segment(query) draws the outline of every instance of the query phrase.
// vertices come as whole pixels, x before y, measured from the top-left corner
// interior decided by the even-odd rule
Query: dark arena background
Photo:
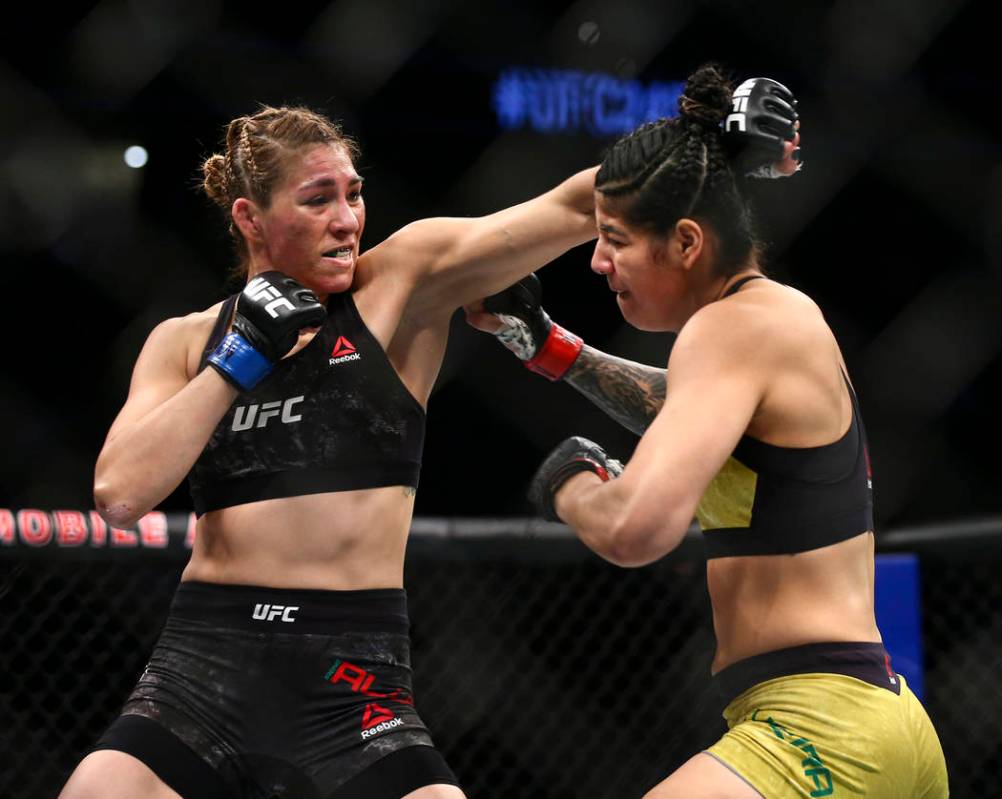
[[[337,118],[362,145],[368,219],[362,249],[418,217],[480,215],[532,197],[597,160],[616,136],[654,114],[673,112],[680,81],[704,60],[722,61],[738,79],[766,74],[788,85],[800,100],[805,168],[795,179],[758,184],[756,204],[772,276],[815,297],[840,341],[867,422],[876,490],[878,613],[897,662],[912,670],[942,741],[956,798],[1002,796],[1002,468],[999,411],[1002,404],[1002,171],[991,4],[951,0],[841,0],[829,3],[631,0],[565,3],[350,0],[258,6],[210,0],[105,0],[99,3],[25,4],[0,27],[0,244],[3,256],[0,499],[0,798],[53,798],[78,759],[112,718],[146,663],[186,557],[190,499],[183,485],[134,530],[108,530],[91,511],[94,459],[127,390],[131,365],[154,324],[214,304],[237,286],[226,277],[234,258],[220,217],[198,190],[200,162],[217,147],[225,123],[264,104],[306,104]],[[524,488],[540,458],[567,435],[584,434],[626,460],[637,440],[568,387],[529,374],[490,338],[468,329],[457,314],[444,366],[430,404],[425,457],[407,566],[417,693],[423,714],[471,799],[626,799],[636,797],[723,732],[722,707],[707,678],[713,643],[699,537],[654,565],[622,570],[592,555],[562,527],[531,519]],[[663,366],[668,339],[627,328],[584,246],[540,271],[550,316],[601,350]]]

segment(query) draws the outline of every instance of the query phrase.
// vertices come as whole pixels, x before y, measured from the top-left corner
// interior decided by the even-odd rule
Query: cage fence
[[[413,644],[414,684],[419,710],[471,799],[496,796],[523,799],[636,798],[724,731],[723,702],[708,679],[713,640],[701,545],[693,536],[672,554],[647,568],[623,570],[598,559],[559,526],[525,520],[417,520],[408,552],[406,578]],[[139,530],[105,534],[97,547],[87,535],[60,546],[58,515],[37,511],[42,516],[8,515],[13,524],[0,524],[0,796],[21,799],[54,797],[76,763],[109,723],[141,673],[164,620],[187,553],[185,516],[169,517],[160,537]],[[957,546],[965,531],[942,527],[938,537],[883,536],[883,549],[918,551],[921,565],[921,610],[926,704],[946,752],[953,796],[990,796],[1002,777],[1002,691],[996,678],[1002,663],[1001,537],[995,524],[973,546]]]

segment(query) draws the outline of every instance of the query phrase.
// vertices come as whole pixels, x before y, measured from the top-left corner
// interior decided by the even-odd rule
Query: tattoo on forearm
[[[410,486],[403,486],[404,495],[407,497],[412,497],[416,496],[417,491],[416,487]]]
[[[666,370],[637,363],[606,354],[586,345],[564,378],[568,382],[618,422],[638,435],[642,435],[664,404],[666,393]]]

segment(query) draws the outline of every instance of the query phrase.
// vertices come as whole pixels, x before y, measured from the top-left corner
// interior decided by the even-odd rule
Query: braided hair
[[[761,248],[754,231],[751,213],[730,167],[722,144],[720,124],[731,108],[732,86],[718,64],[704,64],[689,77],[679,101],[680,117],[647,123],[616,142],[606,153],[596,178],[596,190],[602,194],[610,211],[634,227],[661,234],[668,233],[679,219],[689,217],[708,223],[720,240],[720,253],[715,269],[721,276],[738,272],[753,254],[757,256]]]
[[[234,201],[241,197],[249,198],[264,208],[269,208],[273,190],[283,177],[290,160],[302,148],[316,144],[331,144],[343,147],[352,161],[359,157],[360,149],[355,141],[343,133],[340,125],[321,114],[303,107],[280,107],[262,106],[255,115],[238,117],[228,124],[224,138],[225,152],[209,156],[202,165],[203,178],[202,187],[206,194],[223,212],[229,224],[229,232],[235,243],[240,262],[237,272],[246,273],[248,254],[246,242],[231,218],[231,209]]]

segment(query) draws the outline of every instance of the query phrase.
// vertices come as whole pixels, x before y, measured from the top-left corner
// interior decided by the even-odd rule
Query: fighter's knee
[[[182,799],[179,795],[159,779],[149,767],[130,755],[112,750],[101,750],[91,753],[83,759],[71,775],[57,799]]]

